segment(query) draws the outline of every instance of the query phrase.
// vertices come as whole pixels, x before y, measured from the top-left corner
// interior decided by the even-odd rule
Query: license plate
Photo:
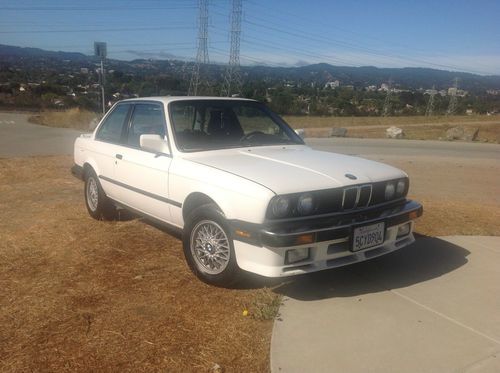
[[[351,247],[351,251],[357,251],[373,247],[381,244],[384,242],[385,224],[384,222],[380,222],[374,224],[363,226],[358,227],[354,228],[352,236]]]

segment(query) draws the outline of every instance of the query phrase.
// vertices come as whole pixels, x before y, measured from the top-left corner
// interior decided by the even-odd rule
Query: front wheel
[[[208,204],[199,207],[190,214],[186,222],[183,235],[183,248],[186,259],[192,271],[204,282],[220,286],[229,286],[235,283],[239,275],[240,270],[236,262],[233,243],[225,218],[215,204]]]

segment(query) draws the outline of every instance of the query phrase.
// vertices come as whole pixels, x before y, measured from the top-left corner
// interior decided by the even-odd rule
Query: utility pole
[[[199,12],[198,23],[198,47],[196,59],[191,78],[188,94],[190,96],[199,94],[198,93],[199,88],[202,83],[206,83],[200,76],[200,65],[206,65],[209,63],[208,48],[208,0],[199,0],[198,3]]]
[[[434,100],[436,93],[437,95],[437,89],[436,91],[435,87],[434,85],[430,91],[429,101],[428,101],[426,110],[425,115],[426,116],[432,116],[434,112]]]
[[[105,57],[106,59],[107,51],[107,44],[104,42],[94,42],[94,48],[95,56],[99,57],[100,59],[100,80],[101,92],[102,110],[103,116],[106,112],[105,99],[105,91],[104,86],[105,82],[104,63],[103,64]]]
[[[388,88],[386,96],[384,103],[383,112],[383,116],[386,117],[389,115],[390,110],[391,106],[390,102],[392,86],[392,79],[390,79],[388,83]]]
[[[457,97],[458,89],[458,78],[457,76],[454,80],[454,84],[453,88],[449,89],[450,99],[448,109],[447,111],[447,115],[453,115],[456,113],[458,96]]]
[[[221,96],[229,96],[241,94],[242,82],[240,71],[240,42],[241,30],[242,8],[242,0],[232,0],[231,25],[231,41],[229,63],[224,81]]]

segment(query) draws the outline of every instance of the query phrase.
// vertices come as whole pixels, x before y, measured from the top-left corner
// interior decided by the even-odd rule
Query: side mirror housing
[[[167,143],[162,136],[154,134],[144,134],[140,136],[140,148],[157,153],[169,154],[169,148]]]

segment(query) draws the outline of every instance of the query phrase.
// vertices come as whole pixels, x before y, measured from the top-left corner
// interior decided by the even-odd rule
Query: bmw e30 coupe
[[[73,174],[85,181],[84,194],[87,211],[95,219],[115,219],[118,208],[124,208],[180,231],[186,260],[193,272],[202,280],[213,284],[226,285],[235,280],[242,270],[269,277],[290,276],[352,264],[392,252],[414,242],[414,220],[422,214],[422,205],[407,199],[409,180],[407,174],[393,167],[361,158],[313,150],[277,115],[257,101],[235,98],[201,97],[153,97],[120,101],[105,115],[92,134],[81,135],[75,142]]]

